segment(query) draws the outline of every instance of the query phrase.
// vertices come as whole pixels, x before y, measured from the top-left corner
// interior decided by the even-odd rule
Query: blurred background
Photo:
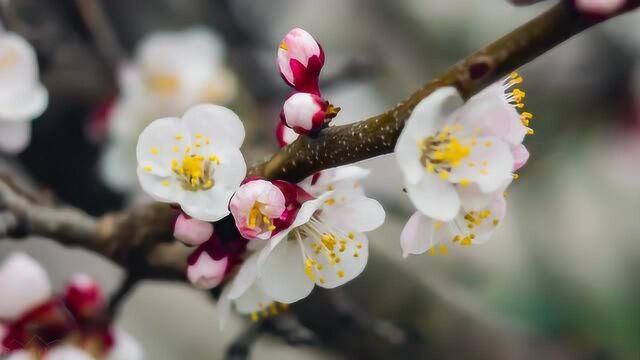
[[[526,139],[532,157],[509,192],[508,217],[487,245],[452,249],[448,255],[401,257],[399,234],[412,210],[391,155],[361,163],[374,171],[365,184],[370,195],[384,203],[388,216],[386,224],[370,236],[373,252],[366,272],[339,292],[362,321],[362,333],[340,330],[354,324],[325,323],[333,318],[316,298],[327,296],[318,290],[300,305],[303,323],[319,333],[320,345],[293,347],[274,337],[262,336],[252,351],[252,359],[403,358],[484,359],[640,359],[640,11],[612,20],[567,42],[521,69],[535,135]],[[20,168],[61,199],[96,216],[144,200],[134,183],[114,185],[112,179],[135,176],[128,167],[106,166],[107,148],[115,148],[122,154],[117,163],[136,160],[132,149],[108,124],[113,103],[122,97],[122,65],[137,61],[139,43],[156,31],[183,31],[197,25],[211,30],[219,43],[217,65],[225,70],[227,93],[221,101],[241,115],[248,133],[243,149],[249,164],[260,161],[277,149],[274,133],[283,100],[290,90],[279,78],[275,61],[276,45],[289,29],[300,26],[315,36],[327,54],[322,95],[343,109],[334,123],[342,124],[360,120],[389,108],[461,58],[506,33],[553,5],[552,1],[528,7],[513,7],[504,0],[348,0],[177,0],[97,1],[104,11],[96,13],[90,0],[15,0],[2,8],[4,26],[24,35],[38,52],[42,79],[50,93],[50,106],[34,123],[31,146],[15,157],[2,156],[2,167]],[[146,282],[135,288],[117,322],[141,342],[149,359],[221,359],[227,346],[249,322],[239,316],[225,332],[217,331],[215,307],[207,295],[176,282]],[[79,249],[66,249],[44,238],[21,242],[0,241],[0,261],[15,249],[26,251],[45,265],[58,288],[71,273],[82,271],[97,277],[109,292],[116,288],[124,273],[107,260]]]

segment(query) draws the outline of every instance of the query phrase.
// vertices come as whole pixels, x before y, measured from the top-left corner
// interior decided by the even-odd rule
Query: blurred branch
[[[117,35],[106,14],[100,0],[75,0],[76,6],[85,25],[91,34],[98,51],[113,73],[117,73],[117,68],[119,64],[125,57],[125,53],[118,39]]]
[[[607,19],[588,17],[578,12],[571,1],[563,1],[545,13],[507,35],[461,61],[427,84],[395,107],[384,113],[365,120],[348,125],[328,127],[315,137],[302,136],[292,144],[282,149],[265,162],[257,165],[250,169],[250,174],[263,176],[270,179],[286,179],[290,181],[298,181],[318,171],[363,160],[392,152],[405,123],[414,108],[420,101],[439,88],[447,86],[454,86],[467,98],[503,77],[507,74],[543,54],[564,41],[598,23]],[[620,12],[611,16],[611,18],[640,6],[640,0],[630,0]]]

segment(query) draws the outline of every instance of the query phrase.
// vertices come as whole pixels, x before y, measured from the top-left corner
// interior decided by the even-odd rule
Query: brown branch
[[[461,61],[427,84],[398,105],[384,113],[354,124],[329,127],[313,138],[304,136],[275,154],[269,160],[250,169],[250,174],[263,176],[270,179],[285,179],[291,181],[299,181],[318,171],[363,160],[377,156],[391,153],[408,117],[419,102],[437,89],[446,86],[455,86],[465,97],[469,97],[573,36],[606,19],[588,17],[579,13],[570,1],[565,1],[507,35]],[[632,0],[618,13],[611,16],[613,17],[636,8],[640,5],[640,0]]]

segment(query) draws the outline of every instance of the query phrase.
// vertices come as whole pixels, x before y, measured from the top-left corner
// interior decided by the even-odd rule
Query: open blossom
[[[462,209],[454,219],[446,222],[436,220],[424,215],[418,211],[413,214],[405,226],[400,237],[403,257],[407,257],[410,254],[421,254],[429,250],[432,255],[439,253],[444,254],[448,252],[448,244],[463,246],[477,245],[486,242],[503,219],[506,212],[506,201],[502,192],[497,192],[487,205],[477,210],[467,210]]]
[[[213,288],[219,285],[237,264],[241,262],[241,257],[246,249],[248,240],[242,237],[236,227],[232,216],[228,216],[215,223],[215,230],[211,238],[197,247],[187,259],[187,278],[196,286],[200,288],[207,289]]]
[[[343,180],[351,186],[334,186],[334,191],[325,191],[318,198],[303,202],[292,224],[274,235],[263,248],[250,255],[241,266],[239,271],[223,294],[221,307],[228,306],[228,302],[234,302],[238,311],[255,313],[253,316],[264,310],[274,310],[270,304],[274,302],[288,304],[299,300],[309,295],[315,285],[326,288],[334,288],[351,280],[360,274],[366,265],[368,257],[368,240],[364,233],[375,229],[383,223],[385,216],[384,211],[378,202],[368,198],[360,191],[357,181],[352,178]]]
[[[289,128],[293,129],[296,133],[305,135],[314,133],[318,131],[323,127],[327,120],[335,117],[340,109],[334,107],[327,101],[314,94],[304,93],[295,93],[285,101],[281,115],[281,119]]]
[[[120,191],[129,191],[136,187],[135,162],[131,157],[140,133],[152,120],[160,118],[180,116],[191,107],[201,103],[226,104],[235,97],[237,90],[236,78],[227,68],[224,61],[225,53],[224,44],[215,33],[203,28],[194,28],[183,31],[152,33],[143,39],[136,50],[134,58],[119,67],[119,96],[101,108],[91,125],[93,136],[98,135],[95,131],[106,127],[108,138],[100,164],[101,175],[109,186]]]
[[[273,223],[275,219],[279,219],[285,210],[285,197],[282,191],[275,185],[268,181],[257,179],[244,183],[238,190],[231,199],[230,206],[231,211],[235,219],[236,224],[242,236],[250,240],[257,239],[265,240],[270,238],[276,227]]]
[[[279,147],[283,147],[290,144],[296,140],[299,136],[294,130],[286,126],[283,121],[279,121],[276,130],[276,137]]]
[[[185,213],[195,218],[206,221],[216,221],[229,214],[228,204],[231,197],[242,181],[246,173],[246,165],[239,148],[244,139],[244,127],[235,113],[224,107],[213,105],[199,105],[192,108],[181,118],[162,118],[151,123],[141,134],[138,141],[136,152],[138,163],[138,178],[143,189],[157,201],[179,204]]]
[[[521,109],[524,92],[518,89],[509,90],[512,86],[521,82],[522,78],[514,73],[505,81],[505,85],[495,84],[472,98],[465,105],[454,87],[441,88],[423,100],[414,110],[398,140],[395,151],[398,162],[404,175],[407,192],[414,206],[423,214],[436,220],[447,222],[453,220],[460,212],[461,207],[467,210],[475,210],[488,204],[492,194],[511,179],[514,168],[522,165],[528,157],[522,154],[521,144],[525,135],[533,131],[526,126],[533,115],[524,111],[521,115],[516,109]],[[514,157],[514,153],[519,151],[518,162]]]
[[[40,82],[38,77],[39,73],[36,55],[32,47],[21,37],[15,33],[3,31],[0,24],[0,151],[11,153],[21,152],[28,144],[31,136],[31,120],[41,115],[48,103],[48,92]]]
[[[299,28],[295,28],[288,32],[280,44],[277,55],[279,71],[282,77],[287,83],[298,91],[320,95],[318,84],[318,78],[325,61],[325,56],[321,46],[308,32]]]
[[[134,339],[122,331],[113,328],[103,321],[106,308],[106,303],[100,287],[87,275],[79,274],[72,277],[65,290],[59,295],[53,295],[47,274],[37,262],[25,254],[17,253],[8,257],[0,267],[0,290],[2,297],[0,304],[0,355],[10,359],[43,360],[93,359],[97,357],[109,360],[135,360],[143,358],[142,351]],[[42,356],[34,357],[36,353]]]

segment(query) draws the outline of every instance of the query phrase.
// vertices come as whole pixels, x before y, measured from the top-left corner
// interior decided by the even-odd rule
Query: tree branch
[[[352,163],[392,152],[406,121],[417,104],[439,87],[454,86],[467,98],[503,77],[507,74],[548,51],[559,44],[579,33],[607,19],[588,17],[578,12],[571,1],[564,1],[516,30],[464,59],[424,86],[398,105],[384,113],[354,124],[330,127],[322,131],[315,137],[302,136],[296,141],[273,155],[271,159],[250,169],[250,175],[260,175],[269,179],[284,179],[295,182],[321,170]],[[612,17],[640,7],[640,0],[630,0],[623,9]]]

